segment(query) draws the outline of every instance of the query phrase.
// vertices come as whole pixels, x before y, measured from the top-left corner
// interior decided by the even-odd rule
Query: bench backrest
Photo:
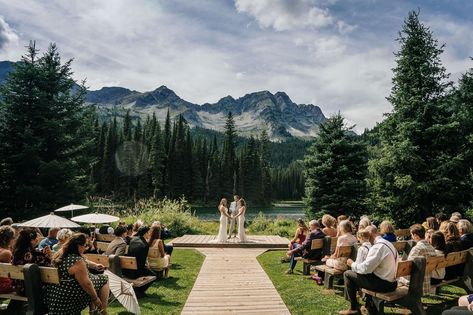
[[[53,267],[39,267],[40,270],[41,280],[43,283],[52,284],[59,284],[60,280],[59,276],[58,269]]]
[[[408,276],[412,273],[413,261],[409,260],[404,260],[406,261],[399,261],[398,264],[397,268],[396,277],[397,278]]]
[[[354,246],[348,245],[350,246],[339,246],[338,249],[338,257],[351,257]]]
[[[394,247],[395,247],[398,252],[404,252],[406,248],[407,244],[407,241],[397,241],[392,243]]]
[[[98,264],[102,264],[105,268],[109,268],[110,264],[109,261],[109,257],[104,255],[96,254],[84,254],[84,257],[89,260],[93,262]]]
[[[330,240],[331,240],[330,247],[330,251],[333,252],[337,246],[338,237],[331,237]]]
[[[149,249],[148,256],[151,257],[160,257],[159,250],[158,248],[154,247],[153,247]],[[109,243],[105,242],[97,242],[97,247],[99,251],[100,252],[104,252],[107,250]],[[128,252],[128,248],[129,246],[127,244],[125,252],[126,253]],[[312,246],[314,246],[314,242],[313,240]],[[322,248],[323,247],[318,247],[318,248]],[[312,248],[312,249],[316,249],[316,248]],[[317,243],[316,246],[318,246]]]
[[[137,262],[135,257],[121,256],[120,255],[119,260],[121,269],[125,269],[136,270],[138,269]]]
[[[105,252],[107,249],[110,243],[108,242],[97,241],[96,244],[97,244],[97,248],[99,252]]]
[[[426,261],[426,273],[430,273],[435,270],[441,268],[445,268],[447,262],[444,256],[435,256],[431,257],[428,257]]]
[[[311,250],[320,249],[322,249],[324,244],[324,239],[314,239],[316,240],[312,240],[311,246]]]
[[[113,241],[116,236],[112,234],[96,234],[96,240],[99,241],[105,242],[109,242]]]
[[[410,229],[399,229],[394,231],[396,232],[394,233],[396,236],[397,237],[410,237],[411,233],[410,234]]]
[[[466,251],[454,252],[447,254],[446,258],[446,263],[445,267],[466,263],[468,250],[464,250]]]
[[[24,280],[23,266],[21,265],[14,265],[7,263],[0,263],[0,278],[8,278],[18,280]]]

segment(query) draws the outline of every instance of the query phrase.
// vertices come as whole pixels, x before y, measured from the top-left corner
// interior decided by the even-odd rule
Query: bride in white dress
[[[218,208],[220,212],[221,216],[220,217],[220,225],[218,235],[214,242],[220,243],[222,242],[223,243],[227,241],[227,218],[229,218],[227,204],[227,200],[226,198],[222,198]]]
[[[239,214],[237,215],[238,219],[238,234],[239,242],[248,242],[249,240],[246,235],[245,230],[244,223],[245,223],[246,203],[244,199],[240,199],[239,201],[240,205],[239,210]]]

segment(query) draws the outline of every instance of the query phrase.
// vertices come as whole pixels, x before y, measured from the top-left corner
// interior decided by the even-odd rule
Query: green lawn
[[[175,249],[171,258],[172,265],[168,279],[163,279],[159,280],[151,287],[147,291],[147,297],[139,299],[139,303],[141,307],[141,314],[145,315],[158,314],[180,314],[182,309],[193,286],[205,257],[194,249]],[[129,314],[118,302],[115,302],[108,307],[109,314],[118,314],[122,315]]]
[[[331,314],[338,314],[339,309],[340,310],[349,308],[349,304],[343,297],[343,286],[335,286],[335,290],[326,290],[307,277],[302,275],[302,263],[298,263],[292,275],[286,275],[285,272],[288,268],[289,264],[280,262],[280,258],[284,255],[285,251],[269,251],[257,257],[259,262],[272,281],[278,292],[287,306],[292,315],[307,314],[322,314],[326,315]],[[427,314],[441,314],[443,309],[456,305],[458,297],[466,293],[464,290],[453,286],[446,286],[442,288],[439,296],[434,296],[423,299],[424,305],[427,305]],[[386,314],[402,314],[404,310],[392,307],[385,307]]]

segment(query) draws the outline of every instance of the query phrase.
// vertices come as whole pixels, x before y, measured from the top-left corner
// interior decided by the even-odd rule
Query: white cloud
[[[121,86],[140,91],[150,91],[163,84],[172,89],[182,98],[195,103],[215,102],[228,94],[236,98],[257,90],[285,91],[294,102],[319,105],[326,116],[341,111],[350,122],[356,122],[358,131],[375,125],[391,107],[385,98],[389,94],[394,60],[392,52],[398,49],[394,41],[397,32],[401,27],[403,15],[399,15],[379,33],[372,25],[365,26],[364,21],[384,26],[385,17],[379,12],[364,12],[360,19],[348,19],[352,12],[341,14],[331,7],[330,13],[327,9],[335,0],[257,0],[253,1],[237,0],[233,3],[221,1],[196,3],[185,0],[162,1],[135,0],[132,5],[126,0],[89,0],[66,2],[59,0],[40,1],[28,0],[18,1],[0,0],[3,16],[14,37],[0,52],[0,60],[20,60],[30,39],[37,40],[37,47],[44,50],[50,42],[56,42],[64,59],[75,58],[72,66],[77,79],[87,78],[87,83],[93,90],[106,86]],[[468,58],[473,50],[472,24],[431,17],[428,21],[441,42],[446,42],[445,64],[450,72],[463,72],[472,65]],[[380,20],[373,21],[370,16]]]
[[[11,45],[12,44],[16,44],[18,41],[18,36],[15,32],[5,20],[4,16],[0,16],[0,51],[2,50],[6,50],[7,46]]]
[[[312,0],[256,0],[235,0],[235,7],[239,13],[245,13],[253,17],[262,28],[273,28],[278,31],[282,31],[306,27],[321,28],[329,25],[333,23],[333,19],[328,10],[320,7],[316,6],[316,1]]]

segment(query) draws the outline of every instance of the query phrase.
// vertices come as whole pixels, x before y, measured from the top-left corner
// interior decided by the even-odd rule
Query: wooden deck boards
[[[270,236],[254,235],[248,236],[250,242],[240,243],[238,238],[230,238],[227,242],[223,243],[212,243],[213,240],[216,239],[216,235],[186,235],[176,238],[172,241],[173,247],[212,247],[221,248],[225,247],[232,248],[271,248],[284,249],[288,247],[289,241],[287,238],[283,238],[279,236]]]
[[[267,249],[255,248],[199,248],[206,258],[181,314],[185,315],[190,314],[290,314],[288,310],[271,281],[255,258]]]

